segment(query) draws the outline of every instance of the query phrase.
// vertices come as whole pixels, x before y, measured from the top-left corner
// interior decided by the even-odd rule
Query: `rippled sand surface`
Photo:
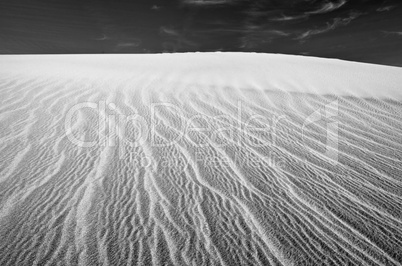
[[[314,58],[280,55],[208,53],[204,54],[157,55],[0,56],[0,265],[402,265],[402,69],[398,68]]]

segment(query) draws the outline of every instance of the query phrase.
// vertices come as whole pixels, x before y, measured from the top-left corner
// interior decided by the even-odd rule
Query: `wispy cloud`
[[[385,34],[390,35],[395,35],[402,36],[402,30],[401,32],[395,31],[381,31]]]
[[[159,31],[161,35],[180,36],[179,31],[178,31],[175,29],[171,27],[163,26],[161,27],[160,27]]]
[[[299,14],[301,15],[289,16],[283,15],[280,17],[272,18],[269,20],[274,21],[289,21],[293,20],[304,19],[308,17],[308,15],[304,14]]]
[[[267,34],[279,36],[288,36],[291,34],[284,31],[276,30],[269,30],[264,32]]]
[[[126,42],[117,44],[117,47],[137,47],[142,43],[139,41],[137,42]]]
[[[190,40],[185,36],[185,32],[181,31],[178,30],[172,27],[162,26],[159,31],[160,35],[166,40],[162,43],[163,48],[165,52],[174,52],[191,47],[193,48],[199,46],[194,42]]]
[[[249,49],[255,47],[256,45],[263,44],[271,43],[273,41],[279,38],[286,37],[292,35],[290,34],[292,33],[279,30],[263,30],[259,29],[259,30],[252,28],[254,27],[249,27],[249,29],[245,31],[247,34],[240,39],[241,43],[239,47],[240,48],[244,48]]]
[[[160,10],[161,8],[161,6],[156,5],[152,5],[151,10]]]
[[[337,18],[333,19],[333,21],[329,23],[324,27],[307,31],[299,35],[296,39],[299,40],[304,40],[312,36],[328,32],[337,28],[341,26],[345,26],[347,25],[353,20],[363,14],[354,12],[352,13],[351,13],[349,17],[343,18]]]
[[[101,41],[111,39],[105,34],[103,34],[103,36],[99,38],[95,38],[95,40]]]
[[[132,38],[132,39],[124,41],[122,41],[116,44],[114,48],[114,51],[118,51],[123,50],[129,48],[133,48],[138,47],[142,44],[142,40],[138,38]]]
[[[389,11],[395,8],[397,6],[383,6],[385,7],[381,7],[376,10],[376,11],[381,12]]]
[[[337,2],[326,2],[322,5],[318,7],[319,8],[312,11],[304,12],[303,12],[293,15],[287,15],[283,14],[279,17],[275,17],[270,19],[272,21],[290,21],[295,20],[306,19],[310,17],[312,15],[328,13],[336,10],[340,8],[346,4],[348,0],[340,0]]]
[[[308,14],[319,14],[328,13],[338,9],[348,2],[345,0],[341,0],[337,2],[325,2],[319,9],[312,11],[306,13]]]

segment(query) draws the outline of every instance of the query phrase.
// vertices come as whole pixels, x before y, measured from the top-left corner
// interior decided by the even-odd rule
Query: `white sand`
[[[195,53],[190,54],[136,55],[70,55],[0,56],[0,265],[181,265],[402,265],[402,68],[307,57],[266,54],[219,53]],[[78,147],[85,140],[87,147]]]

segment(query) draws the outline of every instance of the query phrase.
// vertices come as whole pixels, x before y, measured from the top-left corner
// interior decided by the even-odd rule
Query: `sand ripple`
[[[0,265],[324,265],[402,265],[402,102],[394,97],[384,97],[373,92],[374,96],[287,90],[286,86],[297,86],[298,74],[290,84],[273,82],[267,76],[263,83],[247,74],[243,85],[213,74],[208,80],[208,70],[189,70],[181,75],[176,71],[153,71],[150,67],[108,76],[105,71],[89,75],[37,74],[20,73],[16,68],[0,78]],[[137,145],[125,145],[119,136],[123,129],[119,121],[119,114],[139,116],[149,127],[146,140]],[[65,122],[68,112],[75,105],[85,101],[106,106],[102,112],[89,108],[78,110],[71,121],[71,132],[82,139],[97,141],[92,147],[78,147],[66,137]],[[337,126],[336,153],[326,152],[328,126],[335,122]],[[315,122],[313,113],[333,112],[334,102],[337,111],[333,120]],[[191,128],[210,128],[203,131],[189,131],[171,145],[158,145],[172,140],[182,133],[184,121]],[[141,133],[133,123],[124,127],[125,138],[133,140]],[[396,82],[394,78],[383,83],[386,90]],[[152,109],[154,103],[168,103],[171,108],[164,106]],[[251,125],[265,130],[239,130]],[[107,139],[97,138],[103,129]],[[81,68],[72,67],[70,72],[79,73]],[[105,119],[109,122],[103,126],[99,119]],[[216,134],[210,132],[224,128]],[[254,115],[260,119],[249,120]]]

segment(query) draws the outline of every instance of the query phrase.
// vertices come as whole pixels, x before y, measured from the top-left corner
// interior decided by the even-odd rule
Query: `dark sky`
[[[145,53],[207,51],[237,51],[299,54],[391,65],[402,66],[402,1],[386,0],[197,0],[127,0],[121,1],[101,0],[1,0],[0,5],[0,54],[51,53]]]

